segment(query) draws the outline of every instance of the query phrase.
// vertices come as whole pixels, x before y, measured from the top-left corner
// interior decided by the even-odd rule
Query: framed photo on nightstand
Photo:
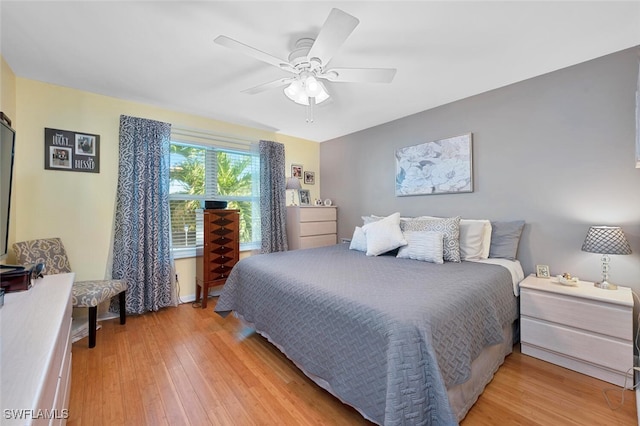
[[[550,278],[549,266],[547,265],[536,265],[536,276],[539,278]]]

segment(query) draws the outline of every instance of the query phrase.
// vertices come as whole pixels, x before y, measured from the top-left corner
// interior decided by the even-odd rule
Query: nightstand
[[[633,366],[633,300],[631,290],[625,287],[620,287],[616,290],[605,290],[594,287],[592,282],[580,281],[576,287],[566,286],[554,282],[555,278],[545,279],[530,275],[520,283],[521,337],[521,350],[523,354],[529,355],[561,366],[620,386],[624,385],[627,371]],[[627,385],[633,385],[633,374],[629,374]]]

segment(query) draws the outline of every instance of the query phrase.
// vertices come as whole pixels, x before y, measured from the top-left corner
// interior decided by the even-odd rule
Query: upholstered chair
[[[119,295],[120,324],[125,324],[126,320],[125,304],[126,281],[114,280],[75,281],[72,290],[72,306],[78,308],[88,307],[89,317],[89,342],[88,347],[92,349],[96,345],[97,311],[98,305],[116,295]],[[43,274],[56,274],[72,272],[70,264],[64,247],[60,238],[48,238],[14,243],[13,248],[18,263],[24,265],[41,263],[45,265]]]

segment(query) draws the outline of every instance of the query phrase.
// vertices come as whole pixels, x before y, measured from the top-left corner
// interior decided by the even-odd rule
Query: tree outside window
[[[170,203],[172,227],[173,249],[192,248],[199,244],[198,228],[202,225],[198,221],[197,211],[202,208],[204,201],[216,199],[228,201],[228,208],[240,210],[240,244],[246,248],[252,244],[259,244],[260,237],[259,190],[259,167],[257,154],[171,142],[170,178]]]

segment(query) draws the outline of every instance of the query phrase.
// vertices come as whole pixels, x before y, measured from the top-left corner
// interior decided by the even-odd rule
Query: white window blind
[[[197,222],[201,218],[195,213],[204,206],[204,200],[222,200],[228,202],[228,208],[240,210],[240,240],[241,250],[256,248],[260,245],[259,176],[259,157],[252,144],[237,142],[219,141],[214,137],[204,138],[202,133],[198,134],[200,143],[192,142],[194,138],[185,138],[185,134],[172,134],[170,168],[170,204],[172,228],[172,243],[175,258],[195,255],[195,247],[203,242],[195,230],[202,228]],[[178,139],[190,139],[187,143]],[[205,138],[209,144],[202,143]]]

